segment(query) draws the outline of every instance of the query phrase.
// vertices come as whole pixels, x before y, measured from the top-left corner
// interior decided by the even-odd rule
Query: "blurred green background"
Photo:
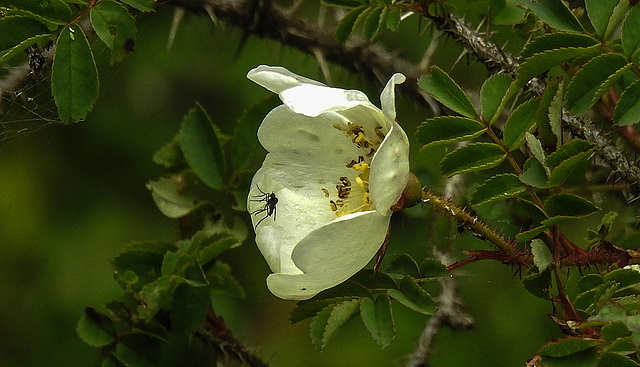
[[[242,32],[231,27],[216,27],[208,18],[187,14],[170,49],[165,48],[174,10],[168,6],[161,6],[156,13],[138,17],[139,38],[133,53],[123,62],[110,68],[106,51],[97,53],[101,82],[101,97],[87,121],[67,127],[44,120],[15,122],[9,114],[0,117],[3,129],[19,133],[1,138],[0,150],[0,366],[93,366],[98,360],[98,350],[83,344],[74,331],[84,306],[99,306],[120,295],[120,289],[113,279],[110,261],[125,243],[136,240],[176,240],[176,223],[158,213],[145,184],[162,173],[151,161],[152,154],[174,136],[184,115],[198,100],[224,132],[230,133],[234,122],[247,107],[270,94],[244,78],[248,70],[260,64],[281,65],[308,77],[323,80],[315,59],[275,43],[251,37],[236,58]],[[353,320],[321,353],[314,350],[308,336],[308,321],[292,325],[287,316],[296,303],[277,299],[266,290],[264,280],[269,271],[251,239],[223,256],[248,291],[244,301],[221,297],[214,306],[238,338],[274,366],[402,366],[412,352],[427,319],[394,305],[398,335],[392,345],[381,352],[358,318]],[[432,361],[434,366],[521,366],[548,340],[561,334],[548,316],[551,305],[526,293],[515,270],[493,262],[470,264],[460,272],[461,293],[468,311],[477,321],[474,331],[460,332],[442,329]],[[391,246],[426,257],[437,235],[429,234],[427,222],[434,218],[427,208],[416,208],[395,217]],[[422,23],[416,19],[402,24],[402,30],[411,37],[385,34],[382,41],[396,45],[409,60],[417,62],[429,41],[430,32],[419,33]],[[22,95],[4,102],[5,108],[25,104],[27,113],[46,116],[53,103],[42,84],[23,88]],[[413,144],[412,169],[427,185],[442,185],[434,165],[442,151],[419,152]],[[338,67],[331,66],[333,86],[363,89],[377,105],[380,87]],[[409,136],[430,111],[400,97],[398,104],[398,115]],[[482,65],[463,63],[452,71],[471,85],[478,83],[487,75]],[[450,49],[436,55],[434,62],[447,68],[460,50],[453,41],[442,39],[440,49]],[[465,245],[486,248],[482,243],[470,241]]]

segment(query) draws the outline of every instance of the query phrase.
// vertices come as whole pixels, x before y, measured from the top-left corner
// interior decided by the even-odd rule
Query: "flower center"
[[[350,142],[356,145],[358,149],[362,153],[344,165],[352,170],[345,176],[336,177],[335,191],[322,188],[325,197],[329,199],[329,204],[332,211],[338,216],[364,211],[373,210],[374,206],[369,191],[369,183],[370,165],[372,158],[385,135],[381,130],[384,127],[377,125],[372,132],[366,132],[362,125],[355,124],[349,121],[345,124],[336,123],[332,126],[341,131],[345,132],[346,136],[350,138]],[[371,138],[370,135],[375,135],[376,138]]]

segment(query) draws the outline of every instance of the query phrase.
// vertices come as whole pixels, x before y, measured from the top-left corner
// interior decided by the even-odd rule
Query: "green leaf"
[[[516,196],[526,190],[516,175],[512,174],[501,174],[492,177],[476,188],[474,192],[471,195],[470,201],[473,205],[477,206],[505,199]]]
[[[543,356],[558,357],[566,356],[577,353],[601,344],[599,341],[585,339],[578,337],[567,337],[562,339],[558,339],[543,346],[538,353]]]
[[[640,7],[634,6],[628,11],[622,26],[621,35],[622,46],[625,53],[629,59],[635,60],[636,56],[640,50]]]
[[[601,355],[598,363],[596,367],[639,367],[640,364],[636,362],[630,358],[613,352],[606,352]]]
[[[85,311],[78,322],[76,329],[79,337],[87,344],[93,347],[102,347],[110,344],[115,339],[115,331],[111,319],[102,312],[90,307],[85,307]]]
[[[535,296],[547,300],[550,298],[549,291],[551,284],[551,272],[549,268],[548,268],[543,271],[538,271],[537,267],[531,267],[528,273],[522,280],[523,285],[525,289]]]
[[[114,277],[118,280],[124,277],[129,277],[128,272],[134,273],[137,277],[141,286],[151,282],[160,276],[160,272],[164,256],[169,251],[175,250],[175,245],[170,243],[160,242],[134,242],[126,245],[112,262],[114,269]]]
[[[525,15],[524,9],[516,6],[514,2],[510,1],[508,3],[504,0],[491,0],[489,4],[490,8],[492,12],[492,23],[498,25],[513,25],[522,21]]]
[[[221,254],[230,249],[240,246],[242,242],[241,239],[227,232],[214,232],[210,230],[201,230],[192,237],[192,242],[194,247],[199,250],[198,253],[198,260],[200,265],[203,266],[207,264]]]
[[[386,7],[376,7],[369,13],[364,21],[363,30],[364,37],[368,40],[372,40],[379,32],[380,28],[383,23],[386,16]]]
[[[571,218],[584,217],[595,213],[598,209],[593,203],[579,196],[571,194],[561,193],[548,197],[544,204],[545,209],[551,220],[555,217],[564,218]],[[543,224],[547,224],[546,220]]]
[[[527,0],[519,0],[517,1],[525,5],[530,9],[545,23],[559,30],[578,32],[584,32],[584,29],[578,20],[568,7],[560,0],[539,0],[535,1]]]
[[[567,48],[572,47],[590,47],[598,44],[597,40],[587,35],[582,34],[559,32],[554,32],[550,33],[547,33],[539,37],[535,38],[530,42],[526,44],[524,49],[521,54],[522,59],[529,58],[535,54],[550,50]]]
[[[424,147],[475,139],[485,132],[486,128],[478,121],[462,117],[445,116],[441,116],[428,119],[417,128],[416,135],[418,140]]]
[[[42,17],[56,24],[65,24],[72,20],[72,11],[70,7],[61,0],[48,0],[44,1],[40,0],[0,0],[0,7],[5,7],[21,9]]]
[[[546,230],[549,226],[543,225],[521,232],[516,235],[516,240],[520,243],[525,243],[532,240],[535,237]]]
[[[336,6],[344,8],[354,8],[360,6],[364,4],[364,2],[357,0],[322,0],[321,3],[328,6]]]
[[[389,11],[386,18],[386,27],[390,30],[394,32],[398,30],[401,20],[401,16],[402,14],[400,10],[392,8],[389,8]]]
[[[153,6],[156,0],[120,0],[124,3],[138,10],[145,12],[153,11],[154,10]]]
[[[257,167],[264,157],[265,152],[258,142],[256,135],[260,123],[267,113],[281,103],[277,95],[273,95],[266,99],[253,105],[242,114],[236,125],[232,141],[231,152],[231,163],[235,171],[251,170],[253,167]]]
[[[173,296],[173,300],[171,306],[171,328],[172,332],[182,334],[190,334],[196,331],[204,323],[207,311],[210,307],[210,301],[209,290],[205,287],[193,287],[186,284],[182,284],[175,289]]]
[[[614,282],[618,284],[617,292],[632,288],[640,284],[640,272],[634,270],[628,269],[616,269],[604,275],[603,280],[606,282]]]
[[[573,172],[580,167],[584,167],[587,161],[593,154],[593,150],[589,150],[575,155],[563,161],[552,170],[548,177],[547,184],[550,187],[554,187],[562,185]]]
[[[612,31],[617,25],[629,5],[629,0],[586,0],[585,5],[590,21],[597,33],[602,39],[606,40]]]
[[[447,176],[452,176],[457,174],[487,169],[494,167],[501,163],[505,159],[506,154],[502,148],[498,145],[490,143],[473,143],[459,148],[447,154],[440,162],[443,174]]]
[[[356,23],[360,17],[365,11],[371,9],[367,6],[363,5],[352,10],[343,17],[336,28],[335,35],[336,40],[340,43],[344,44],[353,32],[356,26]]]
[[[84,119],[93,106],[97,98],[99,90],[98,74],[91,49],[84,33],[76,24],[63,28],[58,37],[52,66],[51,87],[55,102],[57,106],[60,120],[64,123],[75,122]]]
[[[102,0],[93,7],[90,12],[90,17],[92,25],[96,33],[100,38],[111,50],[111,56],[110,60],[112,64],[121,61],[128,53],[132,51],[132,45],[136,38],[137,31],[134,18],[130,14],[126,8],[115,1],[111,0]]]
[[[420,270],[416,262],[410,255],[406,254],[397,254],[394,258],[389,265],[385,270],[388,273],[407,275],[418,278],[420,277]]]
[[[563,145],[555,152],[549,155],[545,160],[545,164],[548,168],[552,169],[560,165],[564,161],[581,153],[590,151],[594,146],[594,144],[583,140],[578,139],[574,139],[569,141]]]
[[[618,54],[610,53],[606,53],[592,59],[579,70],[572,79],[567,89],[566,100],[566,107],[574,114],[581,115],[587,112],[607,90],[603,85],[610,85],[621,76],[623,72],[629,69],[632,65],[627,63],[624,57]]]
[[[180,132],[180,146],[189,165],[202,181],[210,187],[216,190],[222,190],[224,185],[225,173],[225,169],[223,153],[214,126],[209,117],[200,104],[198,104],[187,113],[183,120]]]
[[[621,322],[614,322],[606,325],[602,327],[601,332],[601,339],[608,341],[612,341],[619,338],[624,337],[630,336],[631,332],[628,327]]]
[[[41,42],[45,42],[49,38],[50,34],[45,34],[43,35],[39,35],[32,37],[26,39],[17,45],[6,51],[0,52],[0,65],[2,65],[17,55],[23,55],[26,49],[33,45]]]
[[[150,181],[145,186],[150,190],[154,201],[161,213],[170,218],[180,218],[192,212],[196,207],[197,198],[191,193],[184,193],[184,183],[177,179],[161,178],[157,181]]]
[[[231,268],[228,264],[218,261],[217,261],[214,266],[207,270],[205,274],[206,280],[208,281],[211,294],[220,294],[238,298],[245,298],[245,293],[244,289],[240,283],[232,274]]]
[[[509,88],[503,99],[502,105],[512,97],[533,78],[564,62],[598,49],[598,45],[587,47],[569,47],[549,50],[535,54],[525,60],[518,69],[516,78]]]
[[[471,118],[478,118],[477,114],[470,100],[462,90],[446,72],[434,65],[430,67],[431,75],[422,76],[418,81],[420,88],[427,92],[444,105],[454,111],[464,116]]]
[[[579,279],[577,286],[578,292],[581,293],[590,290],[599,286],[603,283],[603,277],[599,274],[588,274],[583,277]]]
[[[450,273],[447,268],[443,263],[436,259],[432,258],[425,258],[420,264],[419,269],[420,267],[420,273],[422,278],[441,278],[446,276]]]
[[[564,105],[564,81],[561,81],[558,86],[558,88],[550,103],[548,113],[549,123],[551,131],[556,138],[556,142],[555,146],[557,147],[562,144],[562,116]]]
[[[621,240],[617,242],[616,241],[616,246],[621,248],[624,249],[636,249],[640,248],[640,232],[636,231],[629,234],[628,234]]]
[[[514,111],[506,122],[504,127],[503,140],[504,145],[511,151],[518,149],[525,141],[524,136],[525,132],[532,130],[535,125],[534,117],[539,103],[539,99],[532,99],[523,103]]]
[[[321,350],[325,347],[328,342],[339,330],[348,321],[359,312],[360,299],[355,299],[346,301],[327,307],[317,314],[312,321],[310,326],[311,330],[311,339],[316,349]]]
[[[519,180],[523,183],[535,187],[542,188],[546,188],[548,179],[545,167],[534,157],[530,157],[525,163],[523,167],[523,173],[519,175]]]
[[[328,307],[345,301],[349,301],[355,299],[360,299],[360,297],[349,297],[342,297],[319,299],[314,299],[298,302],[298,303],[295,309],[293,309],[290,315],[290,320],[292,323],[296,323],[316,315],[324,309]]]
[[[499,109],[502,100],[512,81],[511,75],[503,74],[495,74],[488,78],[483,84],[480,93],[480,100],[483,120],[490,125],[496,121],[502,111]]]
[[[11,48],[20,44],[26,40],[36,36],[50,34],[49,30],[45,25],[38,21],[30,18],[18,16],[6,16],[1,18],[0,19],[0,51]]]
[[[553,257],[548,247],[542,240],[538,239],[534,239],[531,243],[531,248],[534,259],[534,264],[541,272],[547,269],[547,268],[553,261]]]
[[[536,222],[540,222],[545,219],[546,219],[546,215],[540,207],[531,201],[520,198],[517,198],[515,202],[514,209],[519,214],[524,215],[529,218]]]
[[[551,126],[550,109],[555,97],[562,87],[560,79],[555,79],[550,81],[549,81],[542,97],[541,97],[539,105],[535,114],[535,120],[538,127],[538,134],[540,149],[542,149],[541,143],[545,146],[553,148],[556,146],[557,138]],[[538,154],[536,156],[542,163],[545,159],[540,159]],[[531,144],[528,145],[531,149]]]
[[[402,280],[400,286],[400,290],[391,289],[387,290],[388,295],[404,306],[416,312],[427,315],[432,315],[436,310],[436,303],[430,295],[423,289],[420,286],[414,279],[409,276],[405,276]]]
[[[534,135],[526,131],[524,135],[528,147],[532,154],[540,163],[544,163],[546,159],[545,153],[541,143]]]
[[[617,105],[614,111],[613,121],[615,126],[620,126],[636,124],[640,121],[640,80],[637,80],[632,84],[623,92]]]
[[[369,298],[363,298],[360,303],[360,314],[365,326],[370,333],[372,337],[382,349],[386,348],[393,340],[395,336],[395,329],[390,300],[386,294],[382,294],[375,298],[375,301]]]
[[[159,342],[143,334],[128,334],[119,341],[113,354],[121,363],[128,367],[155,367],[158,365],[157,360],[160,353]]]
[[[155,152],[151,160],[156,164],[161,166],[167,170],[174,170],[176,171],[184,169],[186,166],[186,162],[183,154],[180,148],[179,143],[179,136],[180,135],[176,134],[173,139]]]

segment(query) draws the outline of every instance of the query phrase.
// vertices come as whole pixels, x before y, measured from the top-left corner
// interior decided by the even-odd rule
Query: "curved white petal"
[[[356,90],[345,90],[341,89],[309,84],[304,84],[281,91],[279,95],[284,104],[294,112],[313,117],[317,116],[324,112],[344,110],[362,104],[371,104],[369,100],[365,94]]]
[[[279,93],[287,89],[306,84],[324,86],[324,84],[314,80],[297,75],[282,67],[278,67],[263,65],[261,65],[247,72],[247,78],[251,80],[272,92]]]
[[[373,157],[371,165],[369,188],[372,200],[377,210],[384,215],[391,215],[390,207],[397,202],[405,187],[409,176],[409,144],[408,139],[404,131],[398,124],[394,122],[393,127],[386,136],[377,152]]]
[[[403,83],[407,79],[404,75],[399,73],[395,73],[390,79],[387,83],[380,96],[381,102],[382,111],[387,117],[393,121],[395,121],[396,117],[395,102],[395,85]]]
[[[310,233],[295,247],[292,256],[297,267],[302,270],[304,274],[295,274],[273,273],[267,279],[267,285],[270,291],[279,298],[297,300],[309,299],[321,291],[341,283],[352,276],[366,265],[374,256],[384,241],[388,228],[390,217],[381,215],[375,211],[368,211],[353,214],[338,218],[328,225],[321,227]]]

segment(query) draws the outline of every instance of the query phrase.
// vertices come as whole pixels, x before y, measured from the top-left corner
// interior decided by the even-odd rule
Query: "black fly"
[[[265,202],[264,207],[251,212],[251,215],[256,215],[266,211],[266,216],[261,219],[256,225],[256,228],[263,220],[272,215],[275,222],[276,216],[276,206],[278,202],[278,198],[276,196],[274,192],[268,193],[262,191],[257,185],[257,189],[260,191],[261,195],[255,195],[250,201],[257,202]]]

